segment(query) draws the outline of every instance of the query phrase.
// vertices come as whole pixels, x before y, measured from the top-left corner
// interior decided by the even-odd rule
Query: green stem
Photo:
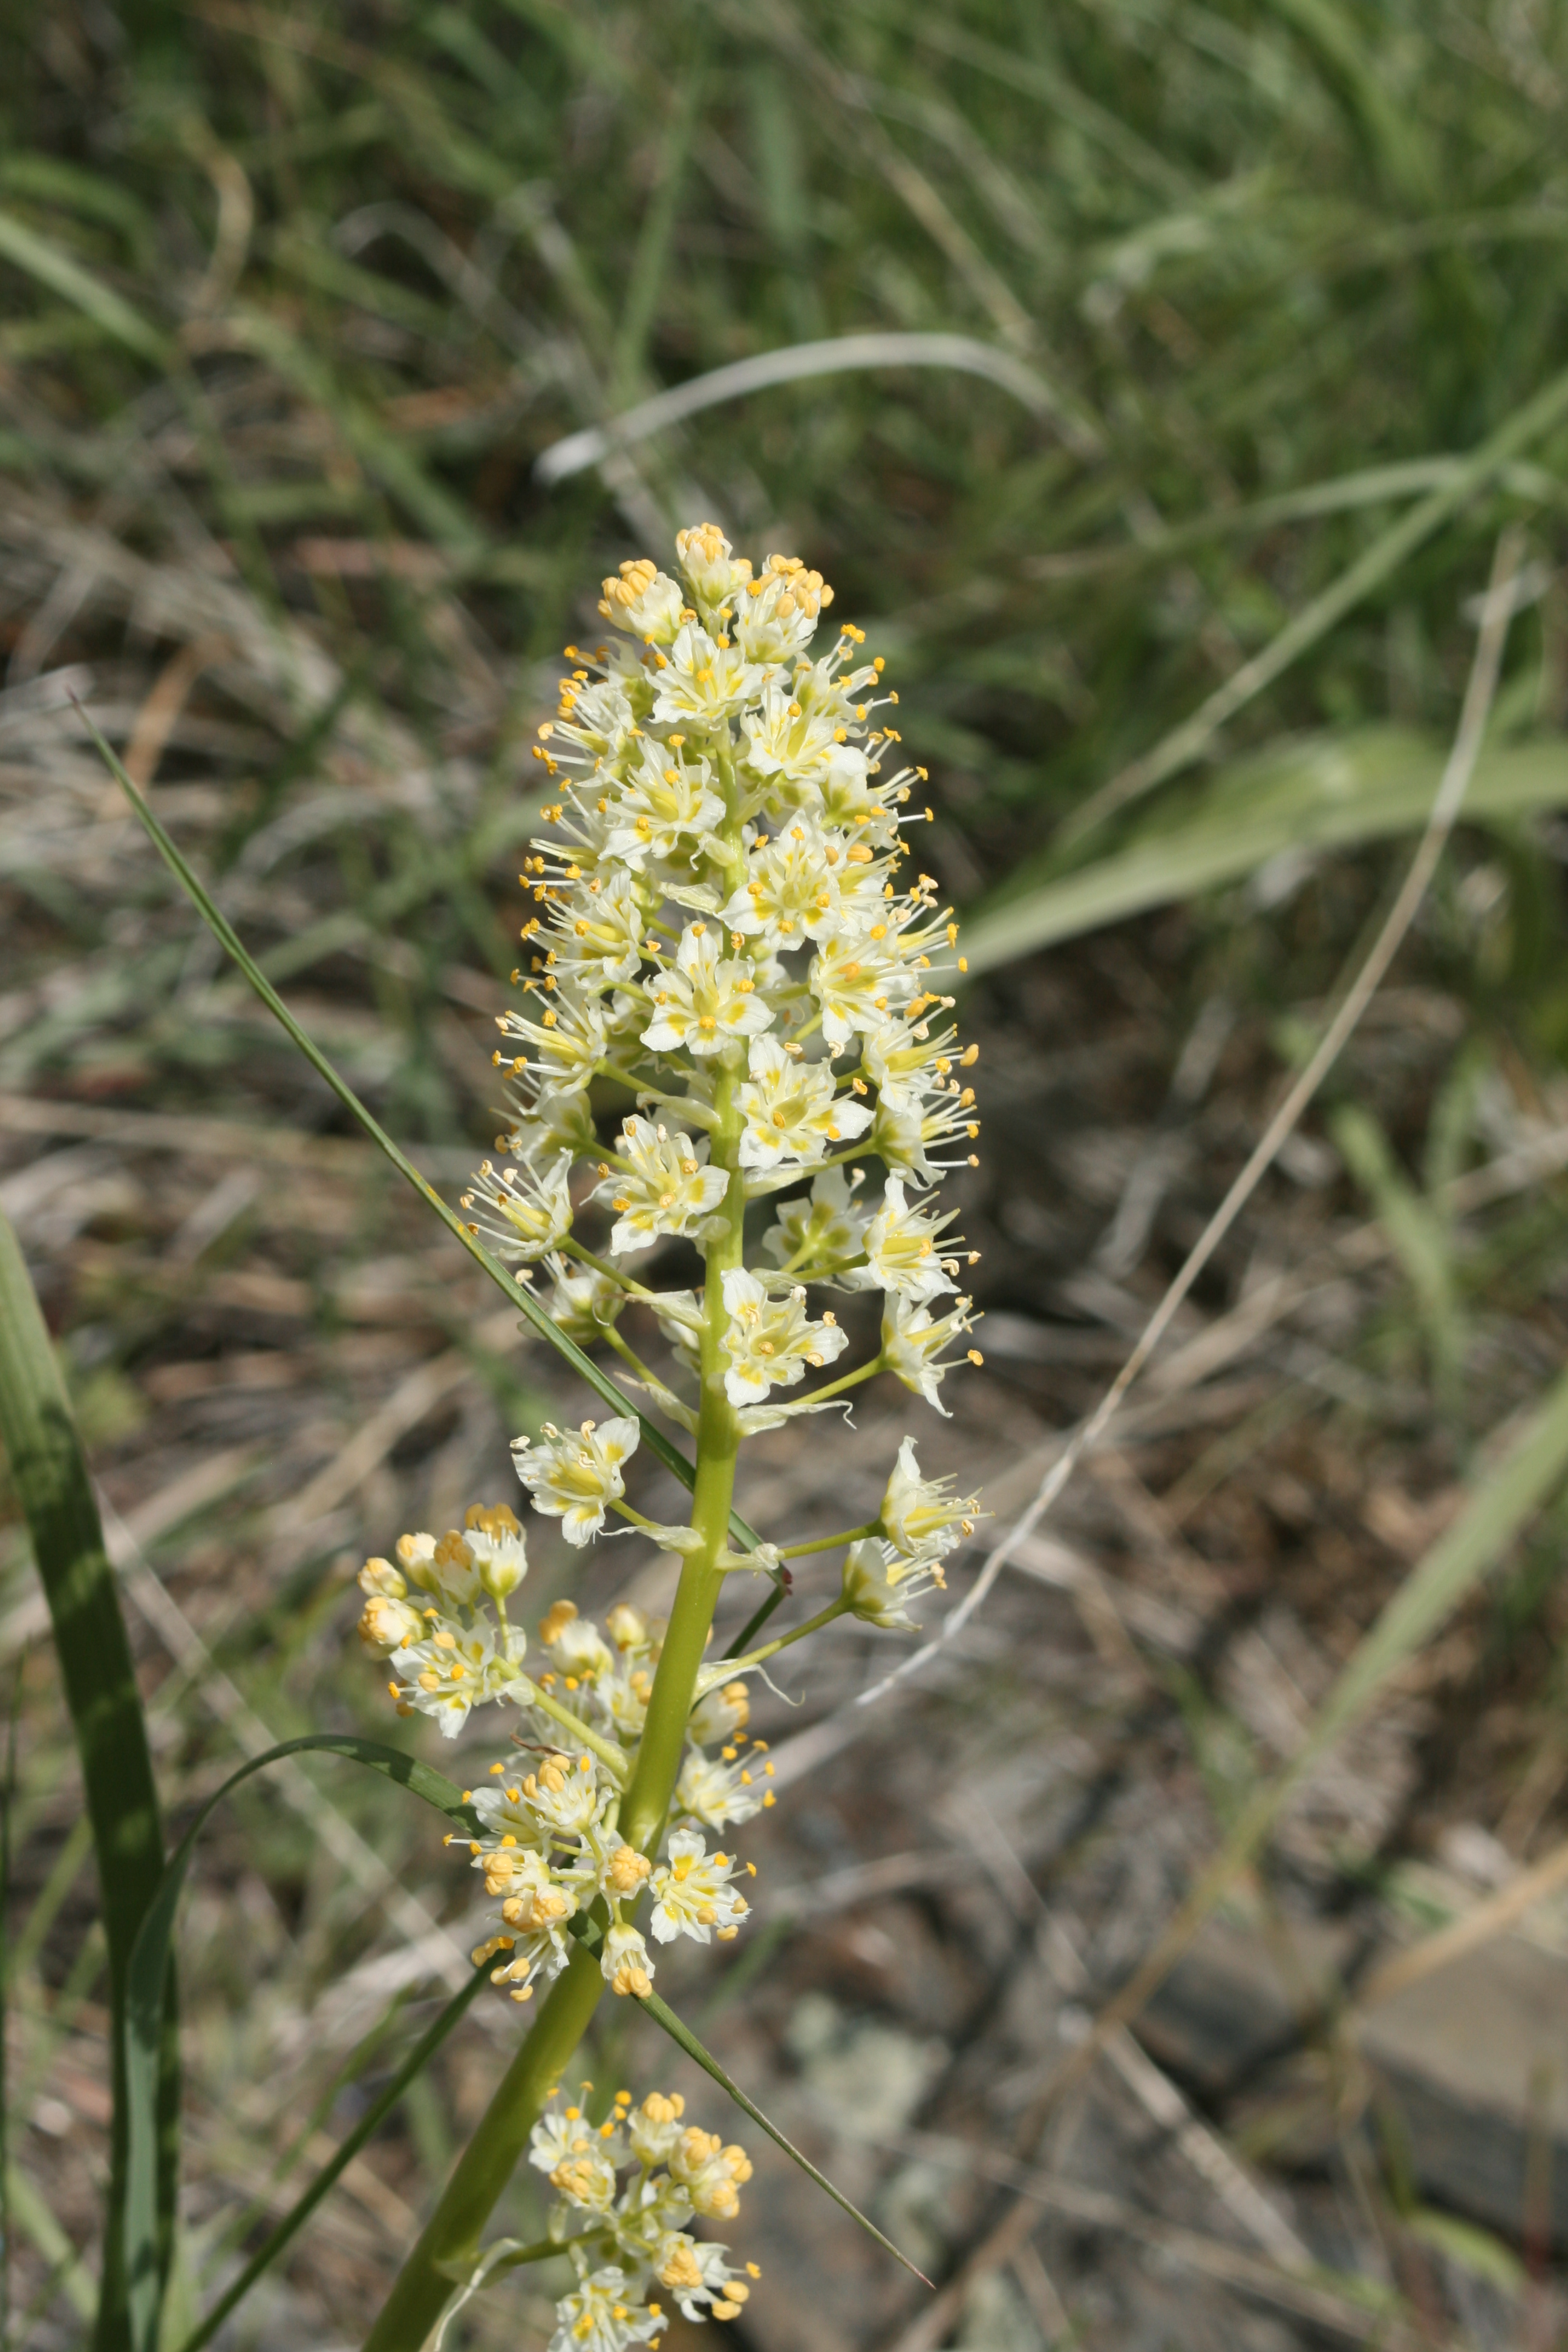
[[[615,1283],[631,1297],[647,1302],[654,1301],[659,1295],[647,1289],[622,1272],[608,1261],[592,1252],[574,1237],[568,1235],[560,1244],[562,1254],[570,1256],[589,1266]]]
[[[737,1160],[743,1121],[735,1102],[737,1070],[725,1066],[716,1076],[712,1162],[730,1171],[722,1233],[707,1249],[704,1312],[700,1350],[701,1391],[691,1524],[702,1538],[700,1547],[685,1560],[656,1676],[647,1720],[622,1811],[622,1832],[628,1843],[648,1853],[658,1841],[682,1760],[688,1719],[724,1573],[719,1564],[726,1547],[739,1440],[738,1417],[725,1392],[723,1339],[729,1322],[722,1294],[723,1274],[742,1264],[745,1186]]]
[[[884,1356],[880,1353],[857,1370],[844,1376],[836,1381],[813,1391],[801,1402],[807,1403],[824,1402],[871,1377],[884,1369]]]
[[[843,1593],[802,1624],[752,1653],[722,1660],[700,1679],[697,1695],[700,1698],[734,1673],[757,1665],[845,1613],[850,1605]]]
[[[686,1559],[659,1661],[642,1738],[619,1813],[620,1834],[647,1853],[657,1845],[683,1759],[687,1723],[723,1575],[718,1564],[727,1547],[739,1435],[738,1418],[724,1391],[722,1342],[728,1320],[722,1299],[722,1275],[742,1263],[745,1185],[737,1160],[743,1122],[734,1099],[742,1060],[716,1073],[711,1160],[729,1172],[721,1234],[708,1245],[705,1308],[700,1347],[701,1399],[691,1521],[703,1538],[700,1549]],[[419,2352],[449,2296],[452,2264],[476,2259],[479,2235],[527,2144],[546,2096],[581,2042],[605,1986],[595,1954],[578,1944],[499,2086],[365,2342],[364,2352]],[[739,845],[732,758],[719,760],[731,814],[725,831]]]
[[[451,2264],[477,2260],[479,2234],[516,2167],[550,2092],[573,2057],[605,1988],[595,1955],[579,1944],[546,1999],[531,2031],[517,2052],[365,2341],[364,2352],[419,2352],[452,2292]]]
[[[558,1723],[597,1757],[619,1786],[625,1786],[629,1767],[627,1756],[618,1746],[595,1731],[531,1677],[523,1677],[531,1693],[528,1703]]]
[[[783,1549],[778,1556],[784,1560],[803,1557],[848,1544],[880,1532],[880,1522],[877,1521],[826,1537]]]
[[[657,1390],[667,1390],[667,1384],[658,1378],[613,1327],[606,1327],[605,1336],[612,1347],[632,1371],[645,1385]],[[644,1520],[645,1525],[653,1523]]]

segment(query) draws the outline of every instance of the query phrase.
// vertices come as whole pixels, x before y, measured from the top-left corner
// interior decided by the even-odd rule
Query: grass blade
[[[78,1745],[98,1864],[109,1969],[113,2046],[110,2175],[94,2352],[129,2352],[128,2269],[121,2225],[132,2137],[123,2033],[133,1948],[164,1867],[162,1827],[139,1690],[85,1458],[47,1329],[14,1231],[0,1214],[0,1429],[47,1601],[62,1681]],[[172,2243],[179,2120],[174,1982],[161,1971],[145,2022],[144,2111],[145,2224],[142,2256],[150,2282],[161,2290]]]
[[[613,450],[641,441],[702,410],[785,383],[865,369],[931,367],[979,375],[1011,394],[1038,418],[1060,418],[1061,398],[1038,371],[1005,350],[967,335],[942,332],[866,331],[789,346],[724,365],[649,398],[604,425],[578,431],[548,446],[534,463],[534,478],[549,488],[602,461]]]
[[[455,1784],[405,1751],[351,1735],[316,1734],[288,1740],[240,1766],[200,1808],[156,1885],[131,1955],[124,2008],[123,2058],[128,2120],[123,2225],[128,2275],[131,2352],[157,2352],[164,2276],[154,2256],[158,2231],[158,2162],[156,2109],[163,1987],[169,1976],[174,1917],[195,1842],[214,1809],[242,1781],[284,1758],[309,1752],[342,1755],[405,1787],[470,1834],[479,1826]],[[308,2202],[284,2237],[273,2232],[275,2254],[332,2183],[328,2179],[312,2184]],[[464,2003],[476,1988],[465,1985],[455,1999]],[[344,2165],[355,2150],[340,2151]],[[446,2031],[461,2011],[453,2010]]]
[[[135,814],[184,890],[261,1001],[366,1133],[541,1337],[546,1339],[603,1402],[617,1413],[635,1417],[649,1451],[690,1490],[695,1487],[695,1466],[554,1322],[528,1290],[487,1250],[390,1137],[297,1021],[248,953],[88,714],[75,705],[98,751],[130,799]],[[754,1549],[761,1539],[739,1515],[731,1512],[731,1528],[742,1549]]]
[[[925,2286],[933,2284],[782,2132],[746,2095],[686,2025],[656,1993],[650,1993],[638,2000],[641,2008],[684,2053],[693,2060],[815,2184],[869,2236]],[[581,1913],[569,1924],[569,1933],[591,1950],[597,1950],[604,1932],[596,1921]]]
[[[11,2339],[11,2287],[13,2246],[9,2194],[9,2153],[11,2135],[9,2052],[9,1998],[14,1979],[14,1948],[9,1927],[13,1866],[12,1831],[16,1785],[16,1735],[21,1693],[22,1664],[19,1659],[14,1675],[10,1706],[7,1714],[4,1787],[0,1796],[0,2347],[8,2347]]]
[[[1440,742],[1404,728],[1379,726],[1285,742],[1249,761],[1221,770],[1181,814],[1163,810],[1110,856],[981,906],[964,924],[963,944],[971,974],[979,974],[1038,949],[1144,911],[1239,881],[1282,854],[1348,848],[1418,829],[1430,809],[1446,753]],[[1466,799],[1466,822],[1502,822],[1568,804],[1568,765],[1558,740],[1483,750]]]
[[[0,256],[91,319],[103,332],[156,367],[168,368],[175,349],[149,321],[76,260],[8,213],[0,212]]]
[[[1028,2121],[1031,2131],[1089,2069],[1113,2031],[1138,2014],[1194,1940],[1234,1879],[1260,1853],[1289,1800],[1331,1744],[1365,1713],[1391,1678],[1423,1649],[1495,1564],[1531,1514],[1546,1501],[1568,1474],[1568,1374],[1563,1375],[1533,1412],[1489,1475],[1477,1485],[1458,1519],[1419,1560],[1358,1644],[1285,1770],[1254,1793],[1216,1855],[1146,1958],[1044,2091]]]
[[[1338,579],[1300,610],[1260,653],[1237,669],[1194,713],[1087,801],[1062,829],[1061,841],[1068,843],[1200,758],[1219,730],[1394,572],[1512,458],[1552,429],[1568,411],[1568,371],[1556,375],[1460,465],[1449,480],[1388,527]]]

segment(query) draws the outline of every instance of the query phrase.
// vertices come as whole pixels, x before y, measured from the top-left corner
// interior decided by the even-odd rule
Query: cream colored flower
[[[842,927],[841,877],[857,874],[845,845],[821,833],[805,814],[788,817],[776,834],[752,846],[747,857],[747,878],[733,892],[721,912],[725,928],[744,937],[762,937],[772,947],[784,950],[798,947],[807,940],[820,940]]]
[[[805,1287],[796,1285],[782,1297],[773,1297],[757,1276],[745,1268],[731,1268],[722,1276],[722,1295],[729,1320],[722,1342],[727,1363],[723,1384],[732,1405],[760,1404],[773,1386],[795,1386],[808,1365],[817,1370],[835,1360],[847,1344],[847,1336],[830,1313],[816,1322],[805,1312]]]
[[[952,1476],[930,1480],[921,1477],[913,1438],[904,1438],[879,1513],[881,1531],[902,1558],[914,1562],[941,1558],[974,1533],[977,1496],[958,1497]]]
[[[738,2188],[752,2178],[753,2168],[743,2149],[737,2145],[723,2146],[718,2135],[706,2133],[697,2126],[689,2126],[679,2137],[668,2158],[669,2176],[685,2189],[695,2210],[705,2217],[729,2219],[739,2210]]]
[[[715,626],[722,609],[743,591],[752,573],[750,560],[733,558],[730,543],[717,525],[704,522],[677,533],[676,545],[680,568],[703,620]]]
[[[881,1334],[883,1362],[907,1388],[923,1396],[938,1412],[948,1417],[938,1394],[939,1385],[953,1360],[942,1360],[941,1349],[971,1330],[970,1298],[961,1297],[948,1315],[934,1320],[927,1306],[910,1296],[893,1293],[888,1297]],[[979,1351],[971,1351],[975,1361]]]
[[[491,1506],[473,1505],[465,1514],[464,1541],[471,1556],[480,1585],[490,1599],[504,1601],[519,1587],[527,1572],[526,1538],[520,1522],[507,1505]]]
[[[931,1218],[906,1203],[902,1181],[890,1176],[885,1185],[883,1202],[865,1234],[866,1266],[850,1276],[851,1286],[878,1288],[924,1302],[956,1286],[940,1253],[940,1235],[956,1213]]]
[[[601,1974],[616,1993],[645,2000],[652,1988],[654,1964],[642,1935],[633,1927],[614,1924],[606,1933],[601,1958]]]
[[[916,1564],[902,1559],[891,1546],[868,1537],[849,1547],[844,1565],[842,1591],[850,1612],[862,1621],[886,1630],[918,1632],[921,1625],[909,1613],[909,1603],[929,1589],[944,1585],[944,1578],[939,1561],[929,1560]]]
[[[831,1064],[793,1057],[775,1039],[764,1036],[753,1039],[749,1049],[749,1079],[737,1089],[736,1101],[747,1122],[738,1152],[742,1167],[770,1170],[789,1163],[806,1165],[823,1157],[828,1147],[860,1136],[871,1123],[871,1113],[850,1095],[838,1095]]]
[[[707,1944],[716,1927],[721,1934],[748,1916],[750,1907],[731,1881],[737,1864],[724,1853],[707,1855],[704,1837],[696,1832],[676,1831],[668,1840],[669,1860],[654,1870],[652,1883],[654,1904],[650,1924],[656,1939],[668,1943],[680,1934]]]
[[[639,2304],[623,2269],[612,2263],[594,2272],[575,2291],[562,2297],[556,2306],[558,2323],[546,2352],[626,2352],[629,2346],[647,2342],[668,2324],[664,2315]]]
[[[474,1190],[460,1196],[463,1209],[479,1212],[468,1230],[489,1237],[498,1256],[507,1263],[530,1263],[552,1252],[572,1229],[573,1213],[569,1189],[569,1161],[563,1157],[537,1169],[527,1161],[497,1169],[487,1160],[472,1181]]]
[[[474,1706],[510,1693],[519,1682],[520,1669],[504,1646],[498,1648],[492,1629],[482,1626],[468,1632],[444,1619],[393,1653],[391,1663],[401,1679],[396,1690],[400,1704],[434,1717],[444,1738],[456,1738]]]
[[[901,960],[889,924],[879,921],[845,929],[825,940],[812,962],[808,976],[810,990],[820,1010],[823,1034],[836,1054],[843,1052],[857,1034],[868,1034],[883,1027],[890,1012],[908,1003],[917,984]]]
[[[612,1207],[617,1216],[609,1239],[610,1255],[619,1256],[647,1247],[658,1236],[697,1234],[723,1201],[729,1181],[726,1171],[707,1164],[708,1142],[696,1143],[685,1133],[635,1114],[626,1120],[620,1139],[621,1166],[611,1170],[593,1196]]]
[[[642,1044],[649,1052],[670,1053],[684,1047],[700,1057],[716,1054],[733,1039],[754,1036],[770,1026],[775,1015],[764,994],[759,991],[754,966],[743,960],[723,957],[721,931],[699,921],[684,930],[674,966],[663,967],[647,983],[654,1017],[642,1033]]]
[[[659,671],[655,692],[654,717],[657,722],[711,730],[738,716],[762,689],[764,673],[734,646],[710,635],[694,622],[683,625],[671,644],[667,663]]]
[[[619,629],[654,645],[669,645],[679,630],[683,602],[679,586],[646,557],[622,562],[616,577],[604,579],[599,613]]]
[[[700,854],[724,816],[724,803],[712,784],[710,762],[701,756],[687,761],[679,749],[645,739],[640,743],[637,766],[609,805],[610,828],[604,845],[605,857],[623,859],[629,867],[641,868],[649,858],[667,863],[683,856],[689,863]]]
[[[852,1181],[842,1169],[832,1169],[816,1175],[809,1195],[785,1203],[779,1211],[774,1223],[763,1236],[763,1250],[781,1268],[813,1282],[837,1281],[844,1268],[863,1255],[869,1215],[854,1206]]]
[[[578,1548],[587,1545],[602,1528],[607,1507],[625,1493],[621,1466],[636,1450],[640,1433],[637,1421],[628,1415],[599,1425],[587,1420],[575,1431],[563,1433],[552,1424],[544,1424],[543,1442],[536,1446],[526,1436],[514,1441],[511,1450],[519,1478],[529,1491],[537,1512],[561,1517],[566,1540]]]
[[[689,1814],[713,1832],[721,1832],[731,1824],[748,1820],[762,1809],[766,1790],[763,1780],[739,1761],[727,1764],[694,1751],[689,1754],[674,1794],[676,1811]]]

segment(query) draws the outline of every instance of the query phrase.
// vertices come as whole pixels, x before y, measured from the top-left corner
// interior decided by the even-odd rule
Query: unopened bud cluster
[[[752,2165],[742,2148],[684,2121],[682,2096],[651,2094],[634,2108],[629,2092],[621,2091],[604,2123],[592,2126],[578,2105],[550,2108],[532,2129],[530,2158],[559,2193],[549,2221],[550,2236],[571,2256],[578,2287],[560,2300],[550,2352],[620,2352],[632,2344],[653,2341],[668,2322],[657,2291],[667,2292],[687,2320],[733,2318],[748,2299],[758,2266],[731,2267],[723,2244],[693,2239],[686,2226],[696,2217],[729,2221],[739,2214],[738,2189],[752,2177]]]

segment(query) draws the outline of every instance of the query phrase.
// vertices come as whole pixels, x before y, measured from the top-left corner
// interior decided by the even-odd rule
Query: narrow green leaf
[[[994,969],[1025,954],[1145,910],[1233,884],[1280,856],[1346,848],[1417,830],[1427,818],[1447,754],[1442,743],[1411,730],[1381,724],[1344,733],[1290,739],[1222,769],[1179,810],[1163,809],[1111,854],[1077,869],[1018,887],[976,908],[964,925],[962,944],[971,975]],[[1484,750],[1466,797],[1466,823],[1506,821],[1568,804],[1568,746],[1557,739]]]
[[[168,366],[174,348],[150,322],[75,259],[7,212],[0,211],[0,256],[91,319],[105,333],[155,366]]]
[[[925,2286],[933,2284],[782,2132],[745,2094],[700,2041],[658,1995],[651,1993],[640,1999],[639,2006],[807,2176],[868,2234]],[[598,1950],[603,1939],[603,1927],[581,1912],[569,1924],[569,1933],[590,1950]]]
[[[157,1883],[130,1958],[124,2011],[123,2063],[127,2087],[128,2142],[123,2221],[132,2352],[156,2352],[165,2277],[154,2257],[158,2231],[157,2139],[156,2112],[163,1991],[169,1976],[174,1917],[195,1843],[213,1811],[242,1781],[284,1758],[310,1751],[343,1756],[405,1787],[469,1835],[480,1825],[456,1786],[419,1759],[401,1750],[351,1735],[316,1734],[288,1740],[241,1765],[201,1807]],[[279,2246],[291,2236],[354,2152],[350,2147],[330,2178],[314,2184]],[[435,2042],[425,2037],[432,2051],[462,2011],[453,2007]],[[456,2000],[464,2004],[478,1986],[464,1986]]]
[[[1386,580],[1516,456],[1558,425],[1568,408],[1568,370],[1556,374],[1464,461],[1450,478],[1385,530],[1330,586],[1304,605],[1259,653],[1239,667],[1194,713],[1089,799],[1062,829],[1063,843],[1078,838],[1117,811],[1200,759],[1224,726]]]
[[[12,1833],[16,1788],[16,1737],[21,1690],[22,1660],[19,1656],[12,1680],[11,1701],[7,1713],[4,1787],[0,1794],[0,2346],[10,2346],[13,2237],[9,2197],[11,2121],[10,2110],[9,2029],[10,1994],[15,1982],[13,1945],[9,1927],[13,1868]]]
[[[1114,2029],[1136,2017],[1193,1942],[1236,1878],[1261,1853],[1290,1798],[1333,1742],[1365,1714],[1388,1682],[1420,1652],[1489,1573],[1524,1525],[1568,1476],[1568,1374],[1563,1374],[1521,1427],[1499,1462],[1477,1482],[1459,1516],[1415,1566],[1357,1645],[1286,1769],[1250,1797],[1225,1843],[1147,1956],[1041,2095],[1029,2120],[1036,2126],[1073,2084],[1082,2080]]]
[[[614,1412],[636,1418],[648,1450],[690,1490],[695,1486],[696,1468],[651,1420],[553,1322],[525,1285],[520,1284],[485,1247],[395,1144],[294,1017],[248,953],[88,714],[77,703],[76,707],[100,754],[128,796],[137,816],[184,890],[263,1003],[366,1133],[530,1324]],[[729,1524],[739,1549],[754,1549],[762,1538],[733,1511]]]
[[[78,1745],[100,1878],[113,2031],[110,2177],[94,2352],[126,2352],[131,2343],[126,2251],[121,2229],[132,2139],[122,2035],[133,1947],[156,1893],[163,1865],[163,1833],[139,1691],[85,1458],[47,1329],[14,1231],[0,1214],[0,1429],[49,1608],[64,1692]],[[172,2242],[179,2112],[174,1979],[161,1971],[145,2023],[144,2116],[145,2222],[142,2258],[150,2284],[161,2290]]]

